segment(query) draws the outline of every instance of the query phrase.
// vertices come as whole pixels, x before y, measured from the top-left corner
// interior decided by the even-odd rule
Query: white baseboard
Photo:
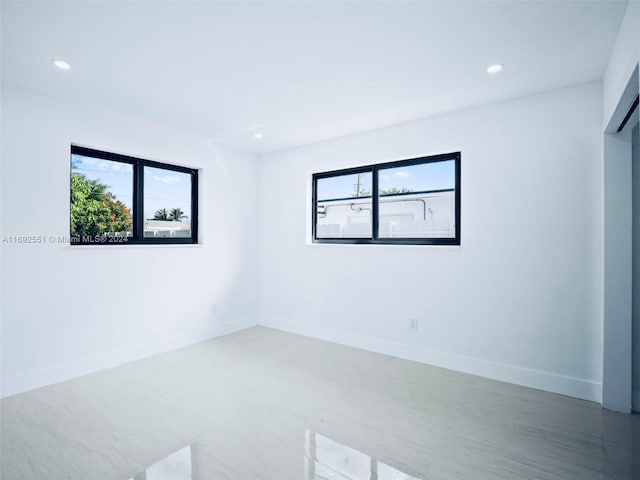
[[[633,391],[632,394],[632,411],[640,413],[640,391]]]
[[[395,341],[293,322],[280,318],[268,316],[260,316],[260,325],[302,335],[414,361],[519,385],[600,403],[602,399],[602,383],[506,364],[440,351]]]
[[[208,328],[153,340],[142,344],[102,353],[83,358],[78,358],[40,369],[30,371],[3,378],[0,390],[0,399],[13,395],[60,382],[119,365],[176,349],[225,335],[257,325],[256,317],[243,317],[223,322]]]

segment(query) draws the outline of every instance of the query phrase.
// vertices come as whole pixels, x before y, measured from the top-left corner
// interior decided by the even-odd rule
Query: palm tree
[[[162,208],[162,209],[157,210],[154,215],[154,220],[171,220],[169,213],[166,208]]]
[[[175,208],[170,211],[169,218],[170,219],[174,221],[180,221],[187,218],[187,217],[184,213],[180,208]]]

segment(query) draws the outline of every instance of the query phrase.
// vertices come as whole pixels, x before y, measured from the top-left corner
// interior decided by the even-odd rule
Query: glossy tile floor
[[[279,480],[352,479],[405,480],[428,479],[640,479],[640,417],[605,412],[596,404],[480,378],[268,329],[257,327],[242,332],[2,400],[1,475],[2,480],[113,479],[157,480],[270,479]]]

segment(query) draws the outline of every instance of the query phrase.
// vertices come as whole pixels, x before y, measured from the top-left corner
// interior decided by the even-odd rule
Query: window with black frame
[[[71,146],[71,186],[70,229],[72,245],[161,244],[197,244],[198,184],[198,170],[190,168],[162,163],[76,146]]]
[[[313,174],[313,242],[320,243],[418,244],[445,245],[460,245],[460,152],[424,157]]]

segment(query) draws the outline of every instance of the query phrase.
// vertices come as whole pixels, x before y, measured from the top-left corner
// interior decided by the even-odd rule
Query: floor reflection
[[[128,480],[192,480],[192,469],[191,446],[187,446],[176,451],[168,456],[144,469]]]
[[[623,480],[640,479],[640,416],[615,414],[592,403],[469,376],[280,332],[259,328],[0,400],[0,479],[7,480],[397,480],[456,479]]]
[[[355,449],[335,441],[312,431],[305,430],[305,480],[420,480],[390,466]]]

